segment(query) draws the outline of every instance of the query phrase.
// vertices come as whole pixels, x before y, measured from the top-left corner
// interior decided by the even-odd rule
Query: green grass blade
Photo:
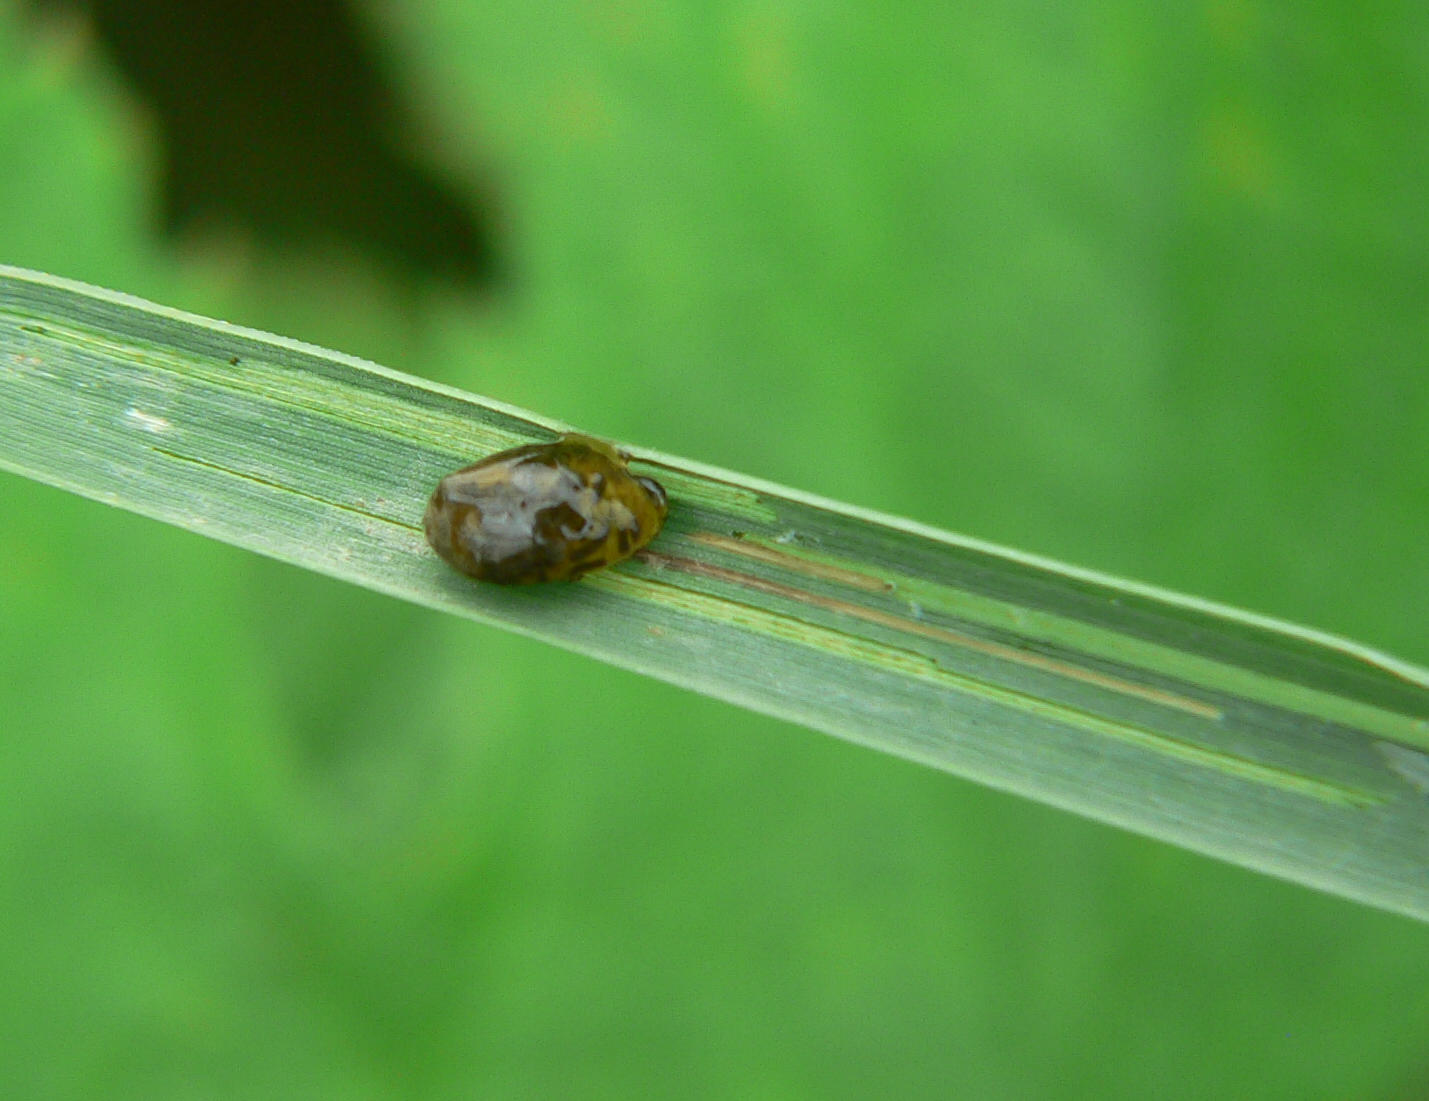
[[[577,583],[512,590],[475,584],[447,569],[423,544],[419,517],[437,477],[484,453],[561,432],[567,426],[330,352],[35,273],[0,267],[0,467],[407,600],[510,628],[679,685],[1251,867],[1419,918],[1429,918],[1429,676],[1422,670],[1343,640],[1059,565],[667,456],[637,450],[637,469],[657,475],[671,493],[667,528],[640,558]]]

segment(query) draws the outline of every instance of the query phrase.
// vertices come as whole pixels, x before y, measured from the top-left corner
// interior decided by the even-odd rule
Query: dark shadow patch
[[[86,12],[108,55],[157,117],[163,148],[163,213],[166,229],[176,235],[196,227],[230,227],[276,244],[353,244],[405,278],[437,276],[475,289],[490,289],[497,276],[498,260],[490,210],[477,210],[459,193],[412,160],[401,147],[403,111],[387,83],[371,43],[343,0],[30,0],[37,11]]]

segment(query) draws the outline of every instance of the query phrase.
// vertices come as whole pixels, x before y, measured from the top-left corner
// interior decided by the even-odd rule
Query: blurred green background
[[[1425,567],[1429,406],[1429,8],[1406,3],[1001,4],[989,7],[615,0],[553,6],[469,0],[303,0],[274,8],[204,0],[172,8],[0,4],[0,258],[338,348],[617,437],[981,537],[1331,629],[1429,663]],[[387,600],[6,475],[0,499],[0,1093],[17,1097],[1419,1098],[1429,1096],[1429,929],[1085,822],[504,634]]]

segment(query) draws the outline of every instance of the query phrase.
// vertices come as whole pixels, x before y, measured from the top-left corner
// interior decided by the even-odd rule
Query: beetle
[[[551,580],[575,580],[588,572],[628,558],[649,543],[659,531],[669,510],[665,489],[652,478],[633,475],[628,468],[631,455],[591,436],[569,433],[552,442],[522,446],[499,452],[442,478],[427,505],[423,523],[426,540],[443,559],[458,570],[477,579],[504,584],[526,584]]]

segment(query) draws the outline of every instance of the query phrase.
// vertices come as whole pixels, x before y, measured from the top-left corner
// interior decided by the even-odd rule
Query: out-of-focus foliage
[[[1123,3],[965,13],[946,6],[602,3],[551,8],[419,0],[363,7],[370,31],[426,128],[406,139],[457,182],[494,170],[511,277],[489,301],[393,283],[359,254],[270,253],[220,233],[179,248],[153,236],[154,131],[79,23],[41,27],[0,7],[0,257],[365,354],[605,432],[952,528],[1342,631],[1424,663],[1423,517],[1429,504],[1425,124],[1419,8],[1334,5],[1295,15],[1229,1],[1174,15]],[[1425,929],[1118,834],[499,634],[412,610],[9,477],[0,489],[0,1078],[16,1096],[992,1096],[1400,1096],[1423,1084],[1429,945]]]

